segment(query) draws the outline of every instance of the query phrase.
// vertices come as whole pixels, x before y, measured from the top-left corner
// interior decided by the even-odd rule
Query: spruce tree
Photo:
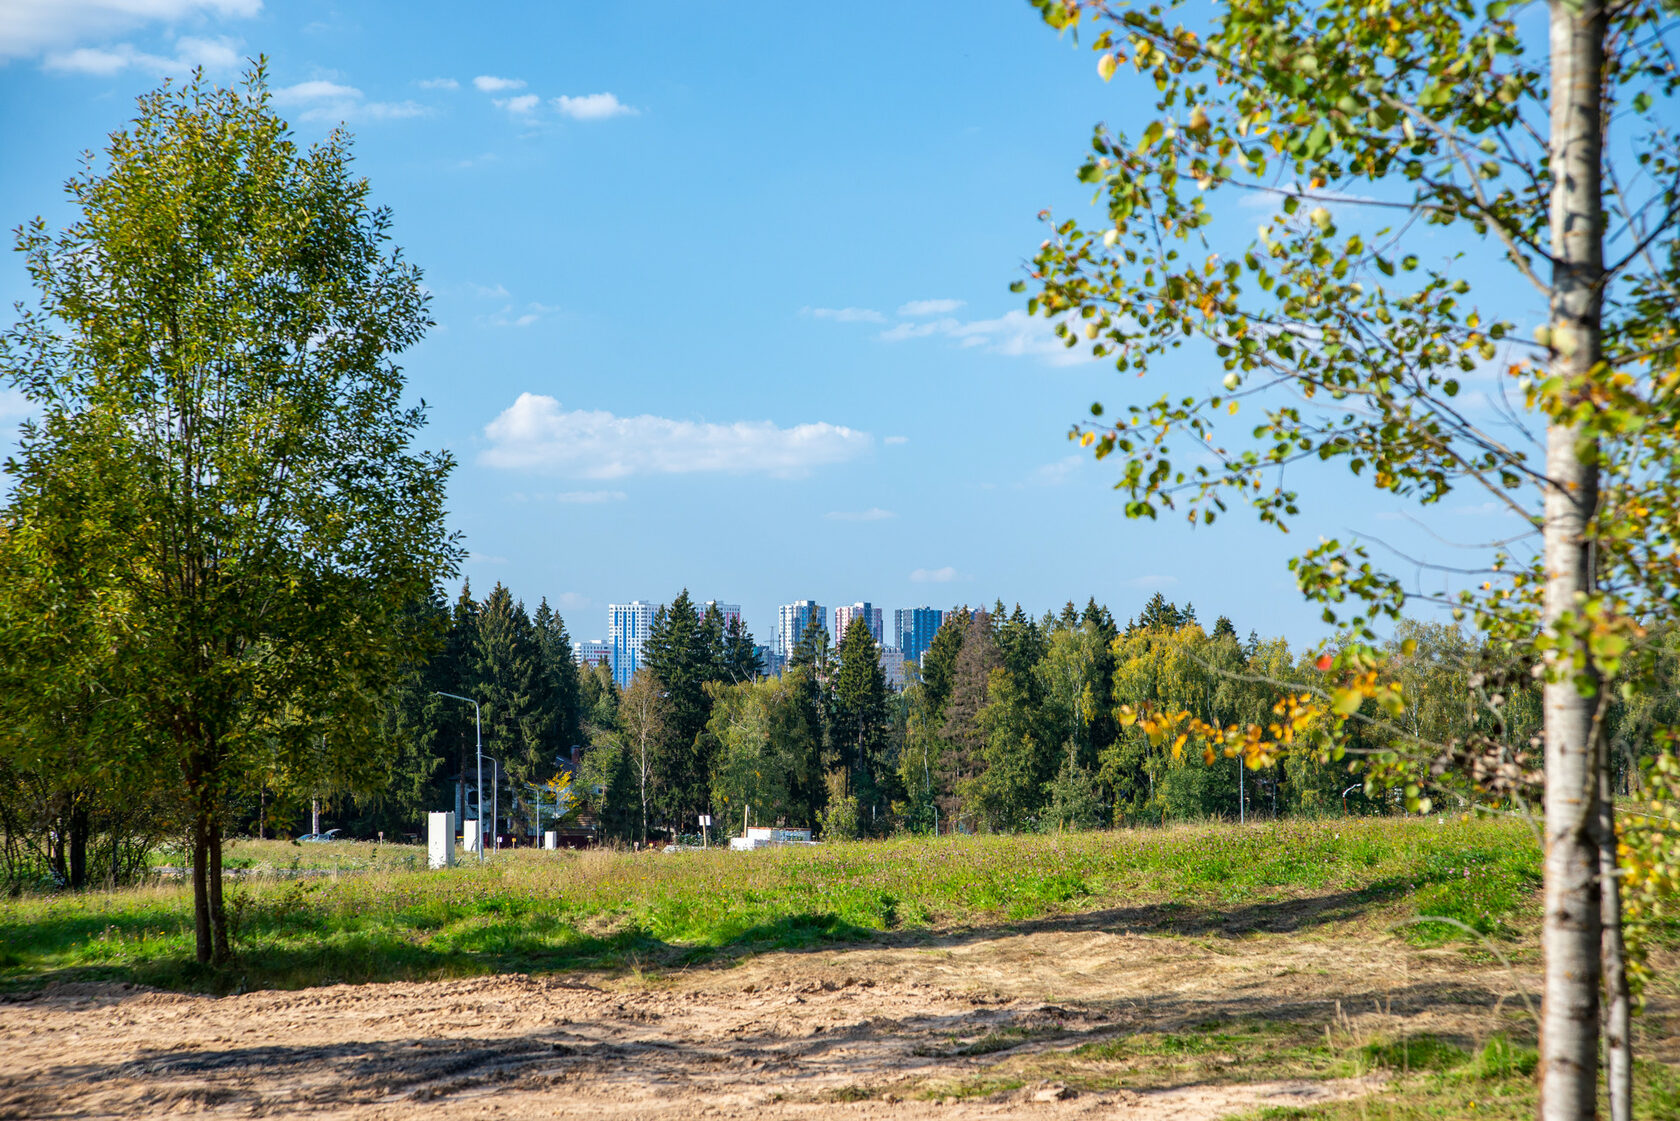
[[[890,730],[888,692],[877,645],[866,621],[859,615],[850,622],[839,649],[839,666],[833,690],[833,738],[841,766],[852,775],[850,787],[864,805],[877,799],[886,773],[886,751]]]
[[[752,635],[740,618],[730,620],[725,634],[722,679],[732,683],[754,682],[762,673],[762,667]]]
[[[709,762],[701,735],[709,719],[711,703],[704,686],[717,678],[717,667],[707,632],[686,588],[669,607],[657,613],[643,649],[643,668],[659,682],[665,693],[656,761],[660,791],[659,809],[678,829],[709,804]]]
[[[523,606],[500,582],[479,608],[476,631],[470,649],[472,690],[467,694],[477,698],[481,706],[485,753],[499,760],[507,775],[515,781],[530,781],[551,776],[541,770],[552,750],[543,740],[545,718],[541,699],[545,690],[535,632]],[[489,784],[497,771],[487,766],[485,782]],[[484,797],[489,798],[492,789],[487,785]]]
[[[955,813],[959,807],[958,792],[968,789],[981,768],[984,734],[979,718],[987,703],[991,671],[1001,667],[1002,661],[987,613],[977,610],[968,620],[961,649],[952,670],[950,694],[945,706],[941,736],[951,749],[942,757],[942,791],[946,796],[941,805],[942,812]]]
[[[928,709],[936,726],[942,723],[945,706],[950,696],[957,657],[963,646],[970,620],[970,614],[966,607],[954,609],[946,614],[943,623],[931,642],[920,667],[920,675],[925,689]]]
[[[573,657],[571,640],[562,617],[551,609],[544,597],[541,601],[532,621],[539,654],[543,687],[544,737],[549,749],[549,763],[560,757],[569,758],[570,747],[582,744],[582,721],[580,713],[579,672]]]

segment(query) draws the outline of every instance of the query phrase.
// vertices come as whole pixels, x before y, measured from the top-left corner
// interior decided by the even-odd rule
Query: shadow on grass
[[[586,933],[552,911],[507,913],[489,906],[444,931],[398,915],[383,923],[358,917],[340,921],[309,912],[265,916],[249,925],[232,965],[215,970],[192,961],[192,932],[179,913],[160,908],[110,914],[78,912],[0,923],[0,991],[32,990],[56,982],[116,981],[179,991],[225,993],[255,989],[294,989],[326,984],[441,979],[499,973],[623,972],[643,968],[727,968],[744,956],[770,951],[811,951],[870,943],[878,945],[954,946],[1041,932],[1099,932],[1226,937],[1289,933],[1358,919],[1418,892],[1415,880],[1388,878],[1360,888],[1224,907],[1215,903],[1168,901],[1055,913],[1033,918],[950,927],[877,930],[828,911],[782,914],[757,922],[725,923],[697,941],[662,939],[636,921],[607,933]]]

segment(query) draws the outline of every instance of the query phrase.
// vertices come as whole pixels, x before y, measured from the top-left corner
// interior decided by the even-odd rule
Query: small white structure
[[[543,848],[547,850],[556,850],[558,847],[558,835],[556,831],[550,830],[543,833]]]
[[[482,840],[478,820],[470,819],[462,823],[462,847],[465,852],[478,852]]]
[[[452,866],[455,862],[454,813],[450,812],[431,812],[428,816],[428,864],[431,869],[438,869]]]
[[[745,837],[735,837],[730,839],[730,849],[737,851],[750,851],[762,848],[777,846],[814,844],[810,829],[801,829],[774,827],[748,827]]]

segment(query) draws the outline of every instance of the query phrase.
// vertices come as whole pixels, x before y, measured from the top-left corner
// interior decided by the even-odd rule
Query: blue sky
[[[429,440],[456,453],[450,517],[472,551],[464,572],[482,594],[499,579],[530,604],[547,595],[580,639],[603,635],[607,602],[693,594],[743,604],[750,628],[768,642],[776,604],[802,598],[893,607],[1017,600],[1034,613],[1095,594],[1125,620],[1154,592],[1304,645],[1322,634],[1315,609],[1301,602],[1284,562],[1321,535],[1367,532],[1407,548],[1420,537],[1396,506],[1333,474],[1296,478],[1315,494],[1288,538],[1240,513],[1207,529],[1124,520],[1111,469],[1074,454],[1065,431],[1099,397],[1112,406],[1173,388],[1164,374],[1143,381],[1068,355],[1007,289],[1044,235],[1039,209],[1091,219],[1090,192],[1073,178],[1096,121],[1124,128],[1149,108],[1151,88],[1097,79],[1093,54],[1046,30],[1024,0],[980,0],[954,5],[293,3],[253,0],[0,0],[0,222],[10,229],[36,213],[64,223],[61,186],[79,156],[131,117],[135,95],[197,63],[231,81],[248,55],[267,54],[278,107],[307,141],[342,121],[355,133],[359,167],[395,215],[395,239],[425,271],[438,327],[404,360],[413,390],[433,406]],[[1444,534],[1485,534],[1486,504],[1472,496],[1438,514]],[[27,298],[27,279],[15,254],[0,264],[0,299]],[[1217,377],[1190,356],[1171,376],[1201,386]],[[16,425],[21,403],[0,397],[0,426]]]

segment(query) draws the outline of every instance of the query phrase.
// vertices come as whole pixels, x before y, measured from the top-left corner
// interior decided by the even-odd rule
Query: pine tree
[[[941,736],[951,749],[942,756],[941,810],[951,816],[958,811],[961,791],[967,790],[982,766],[981,748],[985,737],[978,719],[987,703],[991,672],[1001,666],[1001,659],[987,613],[977,610],[968,620],[961,649],[952,670],[950,694],[945,706]]]
[[[543,685],[544,738],[549,750],[548,764],[561,757],[569,757],[570,747],[582,744],[582,722],[580,708],[578,668],[573,657],[571,640],[561,616],[550,608],[544,597],[532,620],[540,659]]]
[[[722,679],[734,683],[755,681],[762,673],[762,667],[752,635],[739,617],[730,621],[725,635]]]
[[[542,701],[545,690],[535,632],[522,603],[515,601],[510,591],[499,582],[479,608],[476,631],[469,652],[472,689],[466,694],[477,698],[481,704],[485,753],[499,760],[507,775],[515,781],[529,781],[546,775],[538,774],[551,745],[543,744],[545,718]],[[498,773],[492,768],[486,768],[487,777]]]
[[[926,693],[928,709],[936,727],[943,722],[944,709],[951,692],[956,661],[963,646],[970,620],[968,608],[957,608],[946,614],[943,624],[936,633],[923,659],[920,674]]]
[[[1215,639],[1227,638],[1233,641],[1237,641],[1237,633],[1233,624],[1229,617],[1221,615],[1216,621],[1212,634]]]
[[[701,735],[709,719],[711,703],[704,686],[717,679],[718,671],[709,634],[686,589],[667,607],[656,614],[643,650],[643,666],[660,684],[666,694],[657,755],[661,813],[677,830],[709,804],[709,762]]]
[[[866,805],[876,799],[887,775],[886,752],[890,729],[887,686],[880,662],[879,649],[866,621],[860,615],[851,621],[839,647],[839,666],[834,685],[833,741],[840,754],[839,765],[851,774],[850,790]]]

